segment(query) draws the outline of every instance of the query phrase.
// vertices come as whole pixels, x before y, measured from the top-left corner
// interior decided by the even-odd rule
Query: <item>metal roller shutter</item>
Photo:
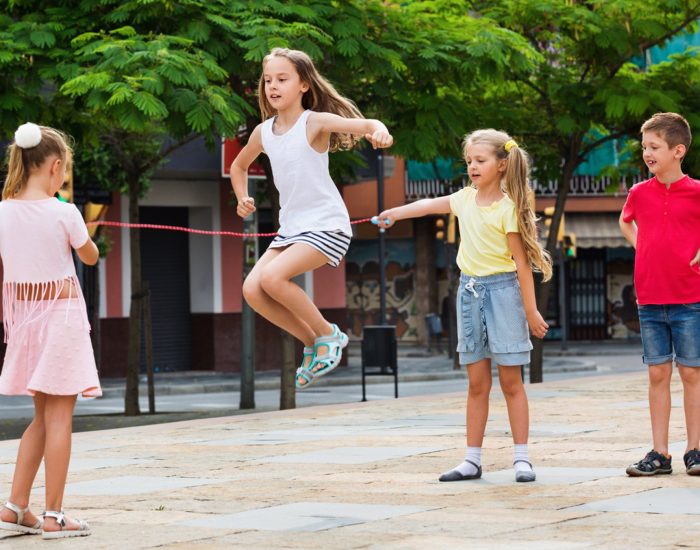
[[[153,335],[154,369],[157,372],[191,370],[191,324],[189,262],[189,237],[187,233],[157,230],[141,230],[142,279],[150,282]],[[142,223],[188,226],[188,207],[140,207],[140,215]],[[145,372],[145,359],[142,354],[141,369]]]

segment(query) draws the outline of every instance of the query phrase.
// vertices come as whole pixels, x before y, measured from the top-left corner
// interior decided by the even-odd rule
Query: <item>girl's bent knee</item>
[[[243,296],[248,303],[250,304],[256,301],[262,296],[263,291],[260,285],[257,280],[251,279],[246,279],[243,284],[242,291]]]
[[[276,295],[280,289],[282,284],[286,281],[274,273],[269,270],[264,270],[260,278],[260,286],[263,291],[272,296]]]

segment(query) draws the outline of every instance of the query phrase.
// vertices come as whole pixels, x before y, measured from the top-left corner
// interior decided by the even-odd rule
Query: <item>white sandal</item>
[[[4,507],[14,512],[17,516],[16,523],[0,521],[0,529],[17,532],[19,533],[37,535],[42,533],[43,521],[37,518],[37,522],[32,526],[23,525],[23,522],[25,513],[29,511],[29,507],[22,509],[9,501],[5,503]]]
[[[65,529],[66,525],[65,517],[63,511],[58,512],[54,511],[44,511],[44,517],[50,517],[55,518],[61,529],[57,531],[43,531],[42,537],[44,540],[87,536],[91,534],[90,528],[88,524],[82,520],[76,519],[72,520],[79,525],[78,530],[70,529]]]

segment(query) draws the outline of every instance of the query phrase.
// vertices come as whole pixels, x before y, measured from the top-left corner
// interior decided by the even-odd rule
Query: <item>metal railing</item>
[[[618,184],[614,184],[611,176],[574,176],[570,183],[569,196],[586,197],[596,196],[600,197],[607,196],[623,196],[627,194],[629,187],[643,178],[631,178],[623,177]],[[406,200],[409,201],[446,195],[456,191],[467,182],[464,178],[460,183],[460,181],[441,179],[405,180],[405,190]],[[534,180],[532,183],[536,196],[545,197],[556,196],[559,183],[554,180],[543,182]]]

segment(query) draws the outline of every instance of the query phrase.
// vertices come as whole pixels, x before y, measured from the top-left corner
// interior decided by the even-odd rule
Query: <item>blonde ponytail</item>
[[[552,275],[552,260],[550,254],[543,248],[538,239],[537,228],[537,218],[533,208],[533,202],[534,192],[529,183],[529,163],[527,154],[507,133],[491,129],[476,131],[465,137],[464,144],[465,157],[467,146],[476,143],[484,143],[492,146],[498,160],[506,160],[506,168],[502,182],[503,190],[515,204],[519,229],[528,260],[533,270],[541,272],[543,281],[549,280]]]
[[[38,144],[32,147],[21,147],[15,141],[8,147],[6,160],[7,166],[7,174],[2,193],[2,200],[14,198],[24,189],[32,169],[40,167],[49,156],[56,156],[65,162],[68,154],[71,152],[66,135],[56,129],[44,126],[39,126],[41,133],[41,138]]]
[[[2,194],[2,200],[12,198],[20,192],[26,183],[28,175],[25,169],[24,163],[22,159],[22,149],[13,143],[9,147],[7,151],[7,174]]]

